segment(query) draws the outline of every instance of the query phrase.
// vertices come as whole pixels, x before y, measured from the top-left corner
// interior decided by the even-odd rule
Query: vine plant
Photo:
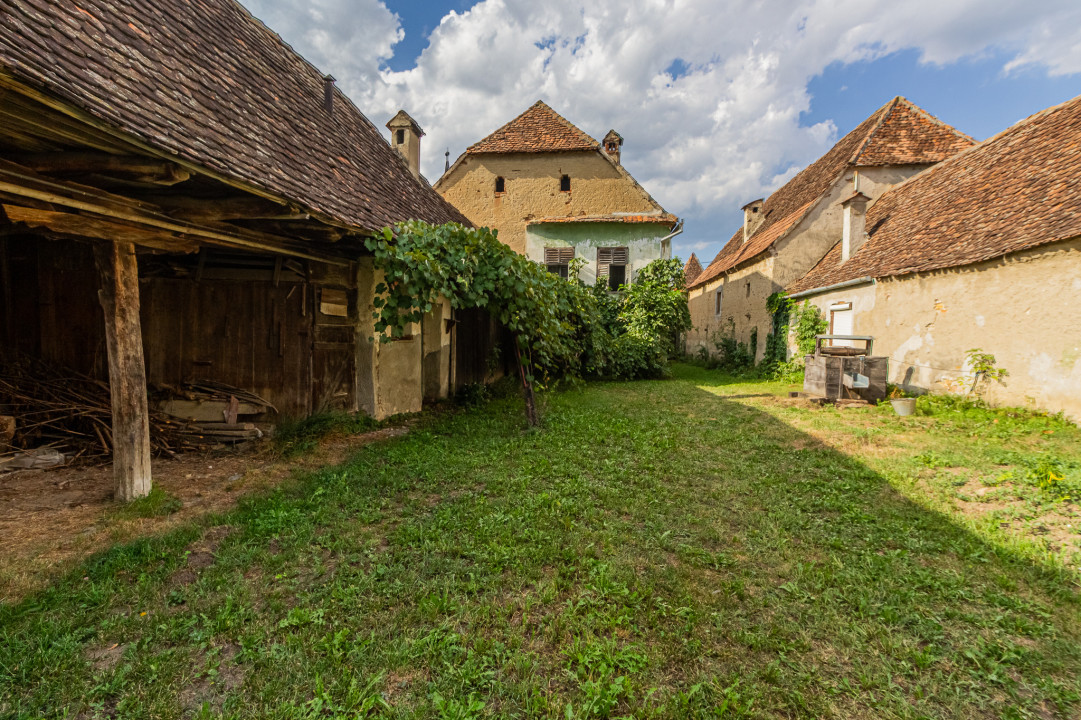
[[[375,332],[386,339],[422,318],[442,296],[456,309],[485,308],[514,335],[516,360],[530,425],[539,424],[533,390],[535,379],[570,363],[576,353],[573,318],[582,311],[576,304],[572,285],[499,242],[494,232],[486,228],[472,229],[454,223],[436,226],[413,220],[385,230],[365,243],[374,256],[375,266],[384,272],[384,280],[376,286]]]

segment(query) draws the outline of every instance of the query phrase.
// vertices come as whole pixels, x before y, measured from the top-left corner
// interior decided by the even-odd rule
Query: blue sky
[[[892,97],[899,94],[980,141],[1041,109],[1081,94],[1081,1],[1045,0],[1039,4],[1000,0],[763,0],[735,5],[706,0],[622,0],[618,3],[577,0],[458,0],[410,2],[403,0],[241,0],[319,68],[329,72],[378,127],[403,107],[425,127],[421,169],[432,182],[441,174],[445,148],[453,160],[467,146],[542,99],[596,138],[614,126],[625,138],[623,164],[669,210],[687,219],[685,233],[676,239],[675,253],[685,259],[694,250],[706,264],[739,225],[743,203],[770,193]]]

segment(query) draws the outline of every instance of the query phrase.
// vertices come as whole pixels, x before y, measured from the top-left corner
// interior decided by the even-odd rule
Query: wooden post
[[[99,299],[104,310],[111,396],[113,433],[113,463],[116,482],[116,498],[125,502],[148,495],[151,487],[151,473],[147,391],[141,332],[137,261],[133,244],[114,243],[95,243],[95,255],[101,280]]]

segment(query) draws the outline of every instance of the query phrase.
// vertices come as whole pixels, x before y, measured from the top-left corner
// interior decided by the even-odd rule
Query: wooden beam
[[[199,245],[195,240],[172,233],[107,219],[67,212],[59,212],[6,204],[0,205],[11,222],[24,224],[28,227],[42,229],[67,237],[83,237],[135,244],[165,251],[187,253],[196,251]]]
[[[343,266],[348,265],[349,260],[329,253],[323,253],[306,247],[304,243],[274,235],[222,224],[191,224],[163,215],[152,206],[96,189],[42,176],[13,163],[0,160],[0,192],[61,206],[114,219],[211,241],[219,246],[278,253]]]
[[[163,185],[173,185],[191,178],[191,172],[172,162],[141,156],[131,156],[97,152],[60,151],[54,152],[21,154],[8,156],[9,161],[37,172],[49,175],[94,174],[121,178],[125,180]]]
[[[139,196],[142,200],[152,203],[167,212],[172,218],[192,222],[211,222],[248,219],[305,219],[309,217],[306,213],[302,213],[296,208],[253,196],[242,196],[218,198],[203,198],[179,195]]]
[[[148,401],[140,321],[138,271],[134,246],[129,243],[95,243],[95,257],[101,281],[99,300],[104,310],[112,412],[113,463],[116,485],[115,498],[127,502],[147,495],[151,488],[151,473]]]

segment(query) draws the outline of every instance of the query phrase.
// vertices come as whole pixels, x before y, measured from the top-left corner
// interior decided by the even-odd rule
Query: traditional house
[[[579,277],[589,284],[604,276],[612,289],[633,281],[634,273],[655,259],[671,257],[671,238],[680,232],[680,221],[665,210],[639,185],[620,163],[623,138],[613,130],[599,143],[539,100],[521,115],[466,150],[433,186],[451,203],[463,212],[475,225],[496,229],[500,240],[519,253],[547,266],[551,271],[566,276],[572,260],[579,258],[586,262]]]
[[[130,498],[150,490],[147,383],[170,386],[195,379],[217,381],[260,394],[285,415],[300,416],[327,408],[362,410],[378,417],[419,409],[424,391],[443,395],[450,381],[452,336],[442,308],[435,308],[422,329],[390,342],[373,342],[372,300],[378,277],[362,239],[403,219],[469,222],[418,177],[357,108],[324,76],[233,0],[185,0],[156,4],[119,0],[6,0],[0,38],[0,351],[25,353],[110,382],[113,410],[112,442],[119,497]],[[435,352],[437,363],[421,362]]]
[[[996,403],[1035,406],[1081,419],[1081,299],[1081,101],[1081,96],[1022,121],[1005,131],[886,192],[863,212],[864,202],[850,203],[851,219],[833,248],[809,273],[786,288],[792,298],[813,303],[829,316],[834,326],[875,337],[875,354],[888,355],[890,380],[912,390],[969,391],[974,378],[967,351],[977,348],[994,356],[998,366],[1010,372],[1003,385],[989,383],[988,398]]]
[[[688,298],[694,329],[687,334],[687,352],[713,351],[712,335],[720,332],[748,345],[760,360],[765,350],[765,338],[772,328],[771,314],[767,308],[767,299],[804,275],[839,240],[846,215],[844,202],[864,203],[877,198],[889,188],[972,145],[973,140],[899,96],[886,104],[844,137],[833,148],[767,198],[744,205],[744,223],[701,274],[688,287]]]

